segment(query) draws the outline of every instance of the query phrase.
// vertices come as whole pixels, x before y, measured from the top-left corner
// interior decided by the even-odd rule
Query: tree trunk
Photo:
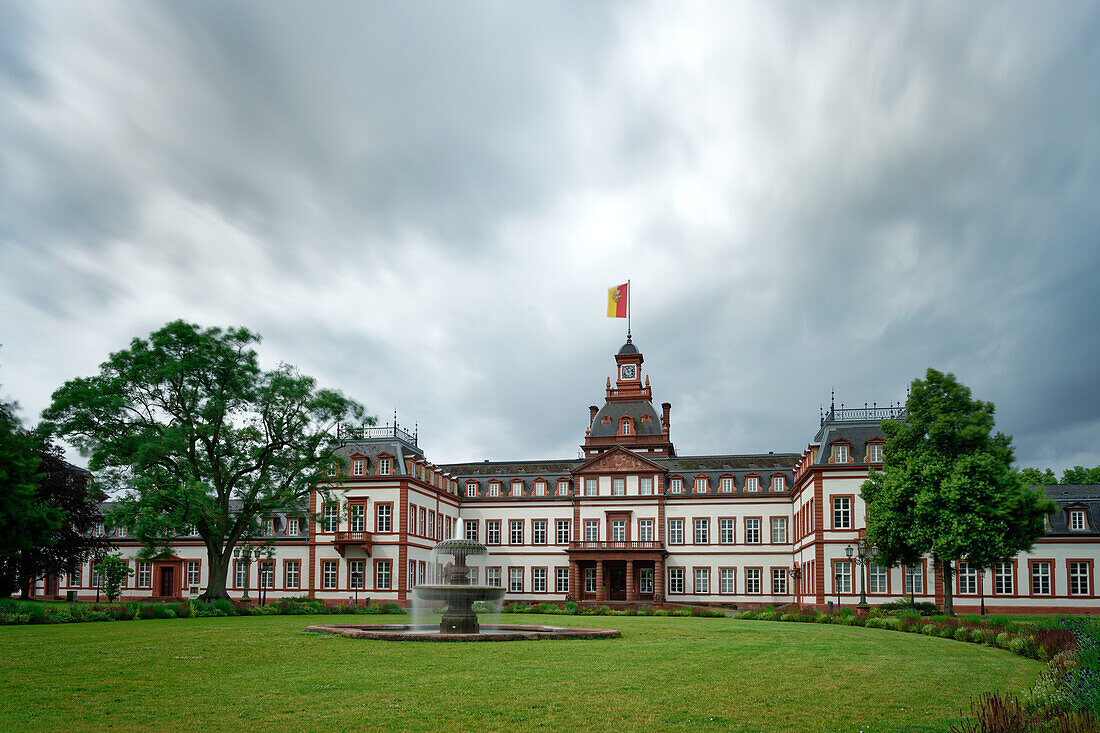
[[[944,560],[941,564],[942,570],[944,593],[944,613],[948,616],[954,616],[953,603],[952,565],[950,560]]]
[[[216,552],[208,548],[208,561],[209,571],[207,589],[200,597],[201,600],[208,601],[223,599],[231,599],[226,589],[226,580],[232,557],[231,551],[221,552]]]

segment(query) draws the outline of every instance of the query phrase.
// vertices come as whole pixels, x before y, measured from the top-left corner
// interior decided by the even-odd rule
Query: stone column
[[[602,560],[597,560],[596,567],[597,602],[604,603],[605,597],[603,589],[604,577],[604,569]]]
[[[627,603],[633,603],[637,600],[635,591],[634,568],[634,564],[633,560],[627,560],[626,565],[626,599]]]
[[[654,563],[654,590],[655,598],[660,598],[663,603],[665,599],[665,584],[664,563],[663,559],[657,559]]]
[[[582,598],[582,588],[580,584],[579,567],[576,560],[571,560],[569,568],[569,586],[568,595],[573,602],[579,602]]]

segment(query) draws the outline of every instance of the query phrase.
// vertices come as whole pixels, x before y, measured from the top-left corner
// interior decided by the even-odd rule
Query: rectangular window
[[[760,518],[745,518],[745,543],[752,544],[759,544],[761,540]]]
[[[967,562],[961,560],[958,564],[957,573],[959,584],[959,594],[977,594],[978,590],[977,584],[978,580],[977,571]]]
[[[745,568],[745,592],[749,594],[760,594],[761,592],[762,577],[761,579],[762,571],[760,568]]]
[[[494,481],[490,483],[489,488],[489,497],[498,497],[500,494],[500,484]]]
[[[882,462],[883,444],[873,443],[867,445],[867,462],[872,463],[877,463]]]
[[[361,458],[357,458],[353,460],[352,471],[352,476],[363,476],[365,472],[364,469],[364,460]]]
[[[654,519],[639,519],[639,540],[649,542],[654,540]]]
[[[596,584],[597,577],[596,572],[596,568],[592,567],[587,567],[584,571],[585,593],[595,593],[597,589]]]
[[[533,592],[540,593],[546,592],[547,571],[546,568],[540,567],[532,568],[532,588]]]
[[[392,504],[376,504],[376,531],[380,533],[388,533],[392,531]]]
[[[146,561],[137,561],[137,587],[142,588],[151,588],[151,563]]]
[[[612,478],[612,496],[621,496],[625,495],[625,479],[620,477]]]
[[[654,570],[651,568],[641,568],[639,571],[639,594],[653,594],[654,574]]]
[[[235,587],[240,588],[248,587],[248,565],[242,561],[238,560],[235,565]]]
[[[771,520],[771,542],[774,544],[785,544],[787,541],[787,519],[784,517],[773,517]]]
[[[611,530],[612,534],[611,539],[614,542],[624,542],[626,539],[625,534],[626,536],[625,528],[626,524],[625,520],[611,520]]]
[[[669,544],[683,544],[684,540],[683,536],[684,526],[684,520],[680,518],[669,519]]]
[[[331,533],[337,531],[339,516],[339,503],[329,502],[324,505],[323,514],[323,525],[325,533]]]
[[[100,575],[99,571],[95,565],[95,561],[93,561],[89,564],[91,565],[90,582],[92,588],[100,587]]]
[[[697,477],[695,480],[695,493],[707,493],[708,486],[707,483],[707,479],[704,477]]]
[[[421,507],[423,508],[419,508],[419,525],[418,534],[421,536],[426,536],[427,514],[426,508]]]
[[[499,545],[501,542],[501,520],[487,520],[486,524],[487,528],[487,544],[494,545]]]
[[[869,565],[869,582],[868,589],[870,593],[883,594],[887,593],[888,570],[884,567],[876,564]]]
[[[833,463],[848,463],[848,445],[833,445]]]
[[[851,529],[851,499],[848,497],[833,497],[833,529]]]
[[[290,589],[296,589],[300,587],[300,561],[296,560],[290,560],[286,562],[285,569],[286,588]]]
[[[694,592],[697,594],[709,594],[709,568],[696,568],[694,573],[695,579]]]
[[[599,524],[598,520],[585,520],[584,524],[585,542],[594,542],[599,540]]]
[[[434,511],[429,510],[428,517],[427,532],[427,536],[433,539],[439,539],[439,532],[440,528],[439,523],[439,519]]]
[[[274,588],[275,563],[274,560],[264,560],[258,562],[259,581],[262,588]]]
[[[515,545],[523,545],[523,520],[510,520],[510,544]]]
[[[719,529],[720,533],[719,540],[721,544],[733,544],[735,541],[735,519],[731,518],[719,518]]]
[[[423,586],[426,582],[427,568],[427,564],[423,560],[418,563],[418,570],[417,575],[419,584]]]
[[[1085,530],[1085,512],[1081,510],[1075,510],[1070,512],[1070,530]]]
[[[905,566],[904,570],[905,576],[905,594],[909,595],[923,593],[923,570],[921,566],[916,565],[914,566]]]
[[[353,560],[349,562],[349,587],[353,589],[365,589],[365,560]]]
[[[570,521],[560,519],[556,521],[556,538],[558,544],[568,544],[570,540]]]
[[[391,561],[387,560],[380,560],[375,562],[376,577],[375,588],[381,590],[387,590],[391,588]]]
[[[523,494],[523,486],[522,481],[512,481],[511,496],[516,497],[521,497]]]
[[[417,535],[417,530],[416,520],[417,516],[417,509],[415,505],[410,504],[408,511],[408,533],[411,535]]]
[[[466,540],[477,542],[478,540],[478,522],[475,520],[464,520],[464,536]]]
[[[1032,564],[1032,595],[1049,595],[1051,592],[1050,563],[1047,561],[1034,561]]]
[[[839,562],[834,565],[835,580],[834,592],[845,593],[852,593],[852,570],[850,562]]]
[[[722,477],[720,483],[720,489],[722,493],[732,493],[732,486],[733,482],[732,477]]]
[[[486,580],[487,586],[496,587],[501,587],[501,568],[497,567],[488,567],[486,570]]]
[[[1005,562],[994,564],[994,590],[997,595],[1009,595],[1013,594],[1014,583],[1013,582],[1013,566],[1011,562]]]
[[[533,528],[533,544],[546,544],[547,540],[547,520],[543,519],[539,519],[532,522]]]
[[[783,476],[772,476],[772,491],[777,492],[781,492],[785,490],[785,481]]]
[[[639,480],[639,495],[653,495],[653,481],[652,477],[641,477]]]
[[[694,520],[694,544],[705,544],[709,543],[709,520],[705,518],[698,518]]]
[[[782,595],[787,593],[787,572],[786,568],[772,568],[772,593],[775,594]]]
[[[349,531],[358,532],[364,531],[365,527],[365,506],[362,504],[349,504]]]
[[[334,560],[326,560],[322,562],[322,584],[324,589],[335,589],[338,585],[338,562]]]
[[[672,478],[670,484],[669,493],[674,494],[678,494],[682,493],[682,480],[679,478]]]
[[[759,489],[758,477],[754,476],[750,476],[746,478],[746,492],[757,492]]]
[[[585,496],[596,496],[598,492],[598,481],[594,478],[587,478],[585,481]]]
[[[735,569],[731,568],[722,568],[720,571],[720,593],[725,594],[732,594],[736,592],[735,587]]]
[[[569,567],[558,567],[555,572],[556,580],[556,593],[569,593]]]
[[[200,562],[198,561],[188,560],[190,561],[186,561],[186,567],[185,574],[187,586],[196,586],[200,585]]]
[[[391,459],[384,457],[379,459],[379,475],[391,475]],[[388,584],[386,587],[389,588]]]
[[[546,496],[546,483],[543,481],[537,481],[534,485],[534,495],[539,497]]]
[[[103,523],[96,523],[93,527],[93,537],[99,538],[105,536],[105,527]]]
[[[300,533],[300,520],[297,518],[289,518],[288,521],[288,527],[287,532],[289,536],[298,536]]]
[[[515,567],[511,567],[509,574],[510,581],[509,584],[509,591],[515,593],[519,593],[523,592],[523,568]]]
[[[1071,561],[1069,564],[1069,591],[1071,595],[1084,595],[1086,596],[1090,594],[1090,582],[1089,563],[1081,561]]]
[[[669,593],[675,593],[680,594],[684,593],[684,568],[674,567],[669,569]]]
[[[568,496],[568,480],[558,480],[558,496]]]
[[[477,485],[474,483],[468,483],[466,489],[466,494],[467,498],[476,498],[477,494]]]

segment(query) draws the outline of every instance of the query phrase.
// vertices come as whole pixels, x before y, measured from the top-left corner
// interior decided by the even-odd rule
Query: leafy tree
[[[97,502],[103,497],[92,489],[88,473],[67,463],[62,450],[45,433],[25,430],[16,416],[14,405],[0,403],[0,596],[6,596],[19,589],[25,597],[36,579],[48,574],[71,572],[84,560],[92,556],[103,542],[91,536],[92,526],[102,519]]]
[[[152,333],[147,339],[135,338],[128,349],[112,354],[94,377],[72,379],[55,392],[44,417],[57,423],[58,432],[88,455],[91,470],[103,472],[105,484],[124,493],[111,519],[130,528],[144,543],[146,557],[166,553],[171,539],[193,524],[206,547],[210,573],[205,599],[227,598],[226,577],[236,543],[258,536],[265,515],[304,503],[331,463],[335,440],[331,432],[339,421],[363,419],[363,407],[333,390],[317,389],[314,380],[284,364],[271,371],[261,371],[254,348],[260,337],[244,328],[217,329],[175,321]]]
[[[110,603],[119,598],[124,581],[128,575],[133,575],[134,571],[122,557],[117,555],[106,555],[94,565],[99,571],[100,583]]]
[[[929,368],[924,379],[913,380],[904,421],[883,420],[882,427],[887,438],[882,471],[872,470],[862,487],[862,496],[867,505],[867,538],[880,546],[880,562],[889,566],[915,563],[923,554],[932,553],[935,562],[942,564],[944,578],[950,579],[953,559],[964,557],[980,569],[1029,549],[1045,530],[1045,516],[1056,509],[1040,490],[1027,489],[1012,467],[1013,451],[1010,437],[1001,433],[991,434],[994,424],[994,405],[971,399],[971,391],[952,376]],[[953,614],[952,583],[945,581],[945,611]]]
[[[1073,468],[1064,470],[1060,484],[1100,484],[1100,466],[1089,469],[1079,466]]]
[[[1036,468],[1026,467],[1019,471],[1020,476],[1025,485],[1053,485],[1058,483],[1058,479],[1050,468],[1043,471]]]

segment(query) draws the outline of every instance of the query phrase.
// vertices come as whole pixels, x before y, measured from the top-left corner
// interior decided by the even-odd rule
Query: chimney
[[[590,411],[590,429],[594,421],[594,419],[598,411],[598,407],[594,405],[589,407]]]
[[[666,402],[662,404],[663,413],[662,411],[662,424],[665,430],[670,429],[670,417],[671,403]]]

